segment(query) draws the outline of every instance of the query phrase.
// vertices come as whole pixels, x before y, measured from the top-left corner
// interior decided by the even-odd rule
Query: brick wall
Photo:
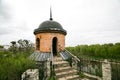
[[[64,35],[60,33],[40,33],[38,34],[35,35],[36,40],[38,37],[40,40],[40,47],[39,51],[42,52],[51,52],[52,42],[53,38],[56,37],[57,39],[57,52],[61,51],[65,49],[65,35]],[[37,51],[36,48],[35,46],[35,51]]]

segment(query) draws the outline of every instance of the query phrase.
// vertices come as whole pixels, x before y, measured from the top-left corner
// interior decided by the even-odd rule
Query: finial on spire
[[[53,20],[52,15],[52,10],[50,6],[50,20]]]

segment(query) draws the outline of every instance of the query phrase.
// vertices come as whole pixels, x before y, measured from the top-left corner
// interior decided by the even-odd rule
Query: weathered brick
[[[51,47],[52,47],[52,41],[55,36],[57,38],[57,52],[59,52],[65,49],[65,35],[60,33],[40,33],[35,35],[36,40],[38,38],[40,39],[40,49],[39,50],[40,52],[51,52]],[[35,51],[38,51],[36,50],[36,46],[35,46]],[[36,45],[38,45],[36,44]]]

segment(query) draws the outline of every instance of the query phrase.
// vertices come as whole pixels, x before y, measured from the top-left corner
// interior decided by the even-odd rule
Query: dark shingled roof
[[[60,51],[60,54],[63,59],[64,60],[66,60],[73,57],[66,51],[62,51],[61,53]]]
[[[63,29],[61,25],[61,24],[58,23],[58,22],[51,20],[47,20],[49,21],[44,21],[44,22],[40,24],[38,28],[34,30],[34,34],[41,33],[50,32],[61,33],[65,35],[67,34],[66,30]]]
[[[38,62],[41,61],[48,61],[46,60],[52,61],[52,57],[51,53],[45,53],[37,52],[33,52],[35,53],[31,54],[29,58],[32,60],[34,60]],[[66,51],[62,51],[61,53],[60,51],[60,54],[63,60],[66,60],[73,57]],[[53,56],[53,58],[54,58],[54,57]]]

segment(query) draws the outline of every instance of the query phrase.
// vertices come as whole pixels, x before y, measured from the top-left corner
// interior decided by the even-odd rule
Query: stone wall
[[[22,79],[20,80],[39,80],[39,70],[37,69],[29,69],[25,71],[22,75]]]
[[[111,80],[111,66],[109,62],[108,62],[106,58],[103,63],[102,61],[102,71],[103,79],[101,80]]]

